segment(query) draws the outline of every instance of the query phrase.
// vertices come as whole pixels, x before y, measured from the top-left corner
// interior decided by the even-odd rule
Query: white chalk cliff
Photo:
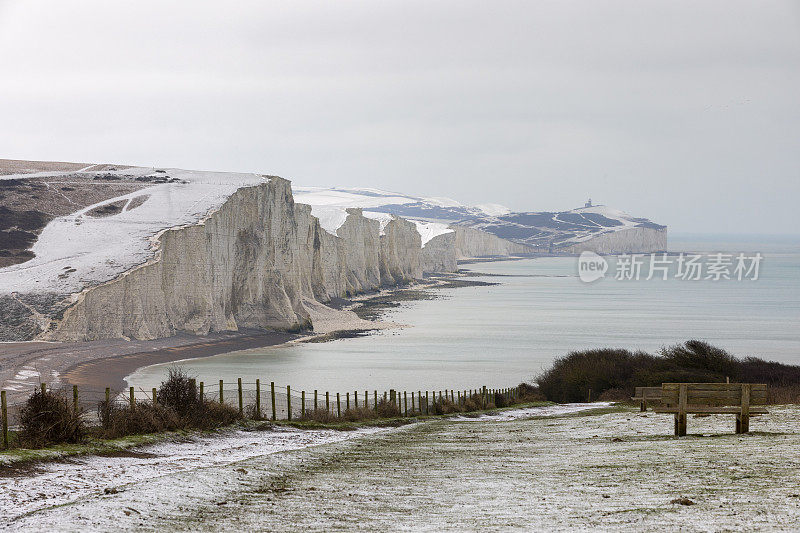
[[[47,250],[31,262],[0,269],[0,299],[7,310],[0,313],[0,336],[5,340],[41,339],[64,341],[80,341],[110,338],[153,339],[185,332],[196,334],[252,328],[295,330],[314,328],[311,308],[319,309],[319,303],[421,278],[425,273],[455,270],[457,258],[527,252],[527,248],[475,230],[430,228],[396,216],[366,217],[360,208],[348,208],[338,217],[336,231],[326,230],[307,204],[295,203],[289,180],[248,175],[221,193],[215,189],[214,202],[205,209],[195,203],[180,213],[179,223],[151,232],[153,236],[120,234],[121,243],[107,258],[97,254],[86,264],[80,262],[81,254],[47,257]],[[81,229],[98,221],[65,217],[49,223]],[[42,235],[51,241],[58,239],[46,228]],[[68,277],[62,273],[78,269],[80,276]],[[61,264],[74,265],[62,271]],[[149,199],[136,209],[146,208]],[[73,246],[83,246],[79,238]],[[122,259],[135,262],[130,267]],[[186,213],[199,213],[194,219]]]

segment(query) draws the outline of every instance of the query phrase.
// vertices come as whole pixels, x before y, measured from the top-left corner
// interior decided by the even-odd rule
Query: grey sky
[[[498,202],[517,210],[567,209],[593,199],[669,225],[673,231],[800,234],[800,3],[767,1],[669,2],[467,2],[463,1],[387,2],[137,2],[0,0],[0,157],[137,164],[278,174],[304,185],[372,186],[422,195],[450,196],[466,203]]]

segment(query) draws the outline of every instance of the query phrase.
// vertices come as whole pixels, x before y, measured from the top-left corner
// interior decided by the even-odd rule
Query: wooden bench
[[[643,412],[647,410],[647,401],[658,402],[661,400],[662,391],[662,387],[658,386],[659,387],[635,387],[635,393],[631,400],[640,402],[640,410]]]
[[[687,431],[686,415],[690,413],[695,414],[736,414],[736,433],[749,433],[749,416],[769,413],[764,407],[753,407],[766,404],[767,388],[766,384],[732,383],[663,383],[661,389],[661,406],[653,408],[656,413],[673,413],[675,417],[675,436],[685,436]]]

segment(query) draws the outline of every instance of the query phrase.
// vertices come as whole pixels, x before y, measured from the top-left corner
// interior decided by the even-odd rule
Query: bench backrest
[[[662,395],[662,387],[635,387],[635,393],[634,397],[639,398],[646,399],[660,399]]]
[[[749,405],[766,405],[767,384],[717,383],[663,383],[661,389],[661,399],[663,404],[669,406],[678,406],[681,385],[686,385],[686,405],[718,406],[739,406],[742,402],[742,396],[745,386],[749,387]]]

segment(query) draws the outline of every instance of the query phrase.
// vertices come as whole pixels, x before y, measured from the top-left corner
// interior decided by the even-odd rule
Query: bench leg
[[[686,436],[687,432],[687,418],[686,414],[675,414],[675,435],[680,437],[682,436]]]
[[[640,402],[640,410],[641,412],[645,412],[647,407],[646,400],[645,402],[644,400]]]
[[[750,419],[749,415],[745,415],[737,414],[736,417],[736,434],[742,434],[749,433],[749,419]]]

